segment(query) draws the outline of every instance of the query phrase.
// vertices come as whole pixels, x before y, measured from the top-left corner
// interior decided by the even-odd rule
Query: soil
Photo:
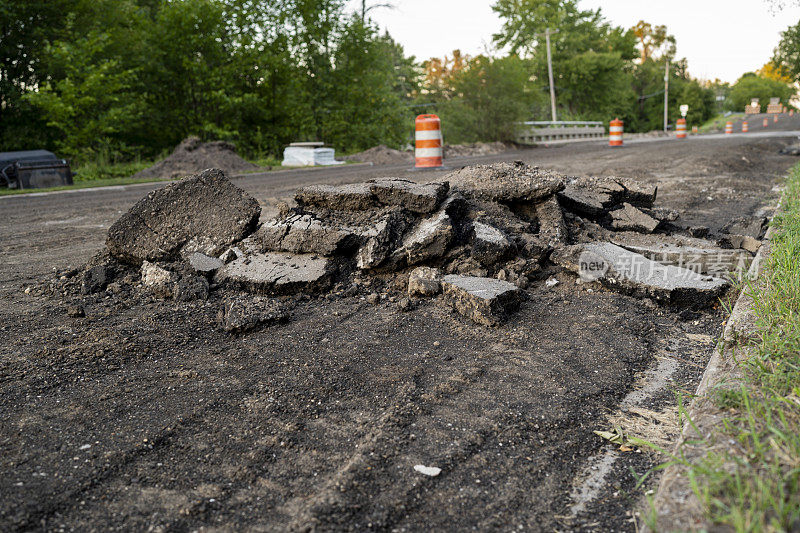
[[[345,160],[351,161],[372,163],[375,165],[385,165],[407,163],[413,163],[414,157],[412,153],[407,151],[402,151],[390,148],[384,145],[379,145],[358,153],[344,157]]]
[[[414,156],[412,151],[402,151],[390,148],[384,145],[380,145],[364,151],[344,157],[345,160],[361,162],[370,162],[376,165],[389,165],[407,163],[413,163]],[[518,147],[512,143],[493,142],[491,143],[478,143],[455,145],[444,145],[443,152],[445,158],[456,158],[480,156],[500,154]]]
[[[210,168],[222,169],[227,175],[232,175],[265,170],[263,168],[247,161],[236,154],[235,145],[224,141],[202,142],[198,137],[189,137],[180,143],[175,149],[171,155],[152,166],[133,175],[132,178],[151,179],[174,179],[197,173]]]
[[[609,429],[608,418],[634,405],[665,413],[674,411],[674,391],[694,391],[724,317],[720,308],[679,312],[651,302],[575,283],[575,277],[553,268],[541,274],[560,281],[554,287],[536,283],[522,309],[501,328],[480,327],[431,300],[409,311],[401,311],[402,281],[389,277],[338,289],[325,298],[287,297],[281,302],[290,318],[243,334],[222,333],[215,319],[228,294],[216,291],[207,302],[173,302],[109,291],[67,300],[57,290],[103,244],[109,225],[156,184],[99,191],[0,199],[8,230],[0,236],[0,332],[0,529],[5,530],[372,530],[401,531],[486,529],[635,531],[633,511],[657,475],[635,490],[637,479],[662,460],[646,451],[621,451],[592,432]],[[636,143],[615,151],[593,142],[475,157],[463,163],[521,159],[573,175],[616,175],[659,184],[658,204],[680,211],[676,225],[721,228],[730,220],[753,213],[778,196],[773,189],[796,159],[777,152],[790,140],[740,138]],[[303,184],[352,182],[403,171],[398,166],[292,171],[249,176],[234,181],[260,200],[266,216]],[[586,488],[586,470],[607,454],[614,457],[607,473],[578,509],[575,494]],[[415,464],[442,468],[441,474],[431,478],[414,470]],[[436,179],[441,173],[415,173],[414,180]]]

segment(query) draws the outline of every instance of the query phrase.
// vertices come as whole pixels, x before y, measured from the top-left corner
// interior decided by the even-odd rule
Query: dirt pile
[[[293,295],[362,294],[374,299],[374,287],[390,288],[401,296],[400,310],[410,310],[420,298],[434,297],[476,323],[491,326],[504,322],[528,296],[527,289],[559,269],[578,274],[578,283],[596,283],[606,288],[682,307],[700,307],[714,300],[728,285],[727,272],[746,267],[759,242],[762,221],[734,220],[720,240],[728,250],[711,241],[680,235],[673,211],[655,207],[657,188],[623,178],[572,178],[517,162],[472,166],[453,172],[441,181],[421,184],[399,178],[384,178],[342,186],[308,186],[297,191],[295,208],[284,204],[279,215],[258,225],[259,207],[255,200],[231,184],[220,170],[210,170],[149,194],[110,228],[106,250],[88,264],[81,278],[81,293],[97,293],[113,282],[158,298],[191,301],[220,293],[219,327],[226,331],[243,331],[256,324],[286,318],[285,309],[267,305],[243,310],[242,293],[252,293],[279,300]]]
[[[517,147],[513,143],[493,142],[487,143],[480,142],[476,143],[453,145],[445,145],[443,151],[445,157],[464,157],[488,155],[498,154]]]
[[[134,174],[132,178],[143,179],[152,179],[156,178],[169,179],[180,178],[212,168],[220,169],[229,175],[264,170],[259,166],[249,162],[237,155],[234,144],[222,141],[202,142],[198,137],[189,137],[180,143],[171,155],[151,167]]]
[[[390,148],[384,145],[380,145],[364,151],[344,157],[345,160],[361,162],[370,162],[376,165],[383,165],[414,163],[414,155],[412,151],[402,151]],[[484,143],[479,143],[452,145],[443,145],[443,158],[467,157],[498,154],[517,147],[513,144],[500,142]]]
[[[395,164],[412,163],[414,159],[413,153],[390,148],[384,145],[379,145],[364,151],[344,157],[346,161],[369,162],[378,165],[388,165]]]

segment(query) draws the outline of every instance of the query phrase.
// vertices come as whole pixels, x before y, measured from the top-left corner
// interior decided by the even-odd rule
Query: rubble
[[[659,225],[659,221],[646,214],[632,205],[624,202],[622,208],[609,212],[612,219],[612,227],[617,230],[624,231],[634,231],[644,233],[653,233]]]
[[[723,245],[734,249],[741,249],[754,254],[757,252],[761,245],[762,242],[748,235],[743,235],[729,234],[727,235],[723,235],[719,242]]]
[[[418,184],[407,180],[395,178],[384,178],[370,181],[370,191],[379,203],[384,205],[402,207],[412,212],[420,214],[433,213],[447,194],[449,187],[449,183],[440,183]]]
[[[701,274],[709,274],[722,278],[730,272],[745,273],[752,261],[752,256],[744,250],[736,250],[719,248],[712,242],[697,238],[660,236],[656,237],[648,235],[632,234],[620,234],[610,241],[626,249],[640,254],[651,260],[667,265],[671,265],[689,269]]]
[[[145,261],[174,260],[178,255],[199,252],[212,256],[219,255],[224,249],[253,231],[259,219],[260,209],[257,201],[230,183],[222,171],[211,169],[152,192],[136,204],[110,227],[106,243],[109,253],[120,261],[137,265]]]
[[[553,285],[553,265],[584,276],[580,254],[590,252],[590,281],[600,281],[606,288],[677,305],[699,306],[711,302],[728,284],[719,277],[751,258],[738,247],[753,249],[753,237],[728,235],[725,250],[709,241],[667,234],[677,228],[667,223],[678,218],[674,211],[653,205],[658,189],[628,179],[563,176],[518,162],[466,167],[428,184],[392,177],[354,184],[305,186],[296,192],[297,206],[282,205],[277,216],[261,221],[258,202],[231,184],[220,170],[209,170],[153,192],[124,214],[109,230],[106,250],[83,269],[82,288],[88,295],[113,285],[115,296],[137,290],[178,302],[207,299],[221,306],[218,323],[223,331],[244,332],[282,316],[249,294],[274,296],[327,294],[326,298],[360,296],[375,306],[385,297],[400,311],[411,311],[420,297],[438,297],[477,324],[496,326],[508,319],[519,306],[531,284]],[[729,225],[732,230],[754,232],[761,226],[746,221]],[[645,270],[628,268],[632,261]]]
[[[651,260],[644,256],[608,242],[597,242],[567,247],[551,257],[555,262],[568,269],[579,274],[584,281],[598,281],[611,289],[679,306],[705,306],[718,297],[729,284],[726,280],[706,275],[699,274],[689,269],[662,264]]]
[[[216,283],[240,288],[248,291],[277,294],[290,294],[298,292],[316,292],[328,288],[333,268],[330,259],[314,254],[295,254],[280,252],[248,254],[237,258],[217,271],[214,277]]]
[[[511,283],[491,278],[463,276],[459,275],[446,275],[442,280],[443,300],[461,314],[477,323],[489,326],[499,325],[518,309],[523,298],[523,291]]]
[[[428,297],[438,295],[441,291],[441,275],[439,270],[435,268],[425,267],[418,267],[413,270],[409,276],[408,287],[408,294],[411,296],[423,296]]]
[[[755,216],[750,217],[740,217],[731,221],[721,228],[721,233],[735,235],[748,236],[756,240],[760,240],[766,232],[768,221],[767,217]]]
[[[564,188],[564,178],[548,171],[541,170],[537,167],[531,167],[519,161],[514,163],[499,163],[491,165],[477,165],[466,167],[450,174],[446,178],[453,189],[462,192],[468,197],[492,201],[513,202],[525,201],[530,202],[535,202],[546,199]]]
[[[500,230],[488,224],[477,221],[473,223],[473,241],[471,255],[479,262],[484,265],[490,265],[495,263],[507,256],[513,250],[513,245]]]
[[[189,256],[189,264],[194,271],[203,275],[211,275],[225,264],[221,259],[215,257],[211,257],[196,251]]]

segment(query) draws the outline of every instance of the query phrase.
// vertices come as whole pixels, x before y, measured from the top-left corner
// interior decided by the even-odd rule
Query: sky
[[[678,58],[687,57],[690,74],[697,78],[734,82],[742,73],[758,69],[769,60],[780,38],[780,32],[800,20],[800,0],[783,0],[789,6],[777,11],[768,0],[579,0],[582,8],[601,8],[606,18],[614,24],[628,28],[643,20],[654,24],[664,24],[676,38]],[[491,10],[492,0],[370,0],[370,4],[393,3],[394,9],[380,8],[372,11],[371,16],[382,29],[387,29],[394,39],[403,45],[407,55],[414,55],[419,60],[448,55],[456,48],[469,55],[492,51],[492,35],[501,29],[502,22]],[[360,5],[360,0],[351,0],[351,6]]]

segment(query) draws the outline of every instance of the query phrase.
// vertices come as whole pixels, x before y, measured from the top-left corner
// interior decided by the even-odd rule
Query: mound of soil
[[[410,151],[402,151],[390,148],[384,145],[380,145],[344,158],[349,161],[370,162],[376,165],[383,165],[409,163],[414,162],[414,154]],[[442,148],[444,157],[465,157],[498,154],[514,148],[513,144],[500,142],[484,143],[479,142],[470,144],[446,145]]]
[[[487,143],[479,142],[477,143],[454,145],[445,145],[444,150],[445,157],[464,157],[499,154],[515,147],[512,143],[495,142]]]
[[[410,152],[406,152],[390,148],[384,145],[379,145],[366,150],[343,158],[349,161],[366,162],[370,162],[376,165],[380,165],[399,164],[413,162],[415,156]]]
[[[133,175],[133,178],[149,179],[158,178],[178,178],[197,173],[210,168],[220,169],[229,175],[262,170],[259,166],[249,162],[237,155],[234,145],[224,141],[202,142],[198,137],[189,137],[178,145],[172,154],[156,164]]]

